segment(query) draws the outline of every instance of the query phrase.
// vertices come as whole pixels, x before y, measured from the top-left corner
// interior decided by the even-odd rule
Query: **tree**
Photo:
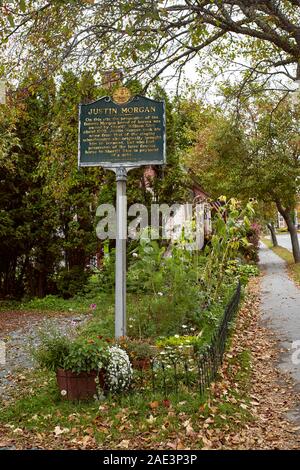
[[[273,246],[276,247],[278,246],[278,242],[277,237],[275,225],[278,218],[278,210],[275,203],[266,202],[262,201],[259,201],[256,210],[256,214],[258,217],[260,223],[265,226],[269,229]]]
[[[288,99],[284,99],[277,107],[274,112],[274,103],[270,100],[264,98],[258,102],[256,120],[256,134],[252,141],[252,149],[261,170],[261,174],[257,184],[261,198],[265,200],[268,199],[275,202],[278,210],[286,222],[291,237],[293,253],[295,262],[300,263],[300,253],[298,236],[294,221],[294,214],[297,197],[299,190],[300,164],[299,111],[293,107]]]
[[[15,101],[10,98],[9,106],[0,108],[0,166],[1,170],[0,189],[0,296],[21,297],[25,294],[40,297],[50,293],[59,293],[65,296],[71,296],[84,285],[90,272],[88,265],[90,260],[100,249],[100,242],[96,236],[96,209],[99,203],[115,203],[115,174],[100,168],[78,168],[77,156],[78,134],[78,104],[105,95],[107,91],[97,87],[91,73],[86,72],[79,76],[71,71],[65,71],[58,82],[50,78],[34,88],[30,85],[39,78],[30,76],[21,85],[22,90]],[[157,202],[179,202],[183,200],[186,192],[185,179],[176,149],[178,143],[176,113],[174,104],[163,91],[158,89],[157,97],[163,94],[167,104],[167,142],[168,162],[163,171],[158,169],[153,186]],[[144,168],[140,168],[128,173],[128,205],[139,201],[150,206],[153,195],[142,185]],[[128,84],[134,94],[141,92],[141,84],[132,82]]]
[[[40,159],[37,174],[42,176],[45,182],[43,190],[44,195],[51,199],[55,205],[57,214],[57,224],[56,229],[59,234],[59,243],[62,261],[56,275],[57,285],[60,293],[66,296],[72,295],[84,285],[88,276],[87,266],[92,256],[96,254],[98,244],[94,228],[94,215],[97,205],[97,199],[103,180],[103,170],[96,168],[78,170],[77,156],[78,134],[78,103],[96,99],[98,90],[90,73],[84,73],[80,78],[73,72],[69,71],[63,73],[60,83],[56,90],[55,100],[52,107],[52,119],[46,124],[50,137],[40,149]]]
[[[284,218],[290,232],[295,262],[300,262],[300,253],[297,232],[293,219],[293,214],[299,190],[300,170],[299,110],[292,107],[288,98],[281,100],[280,104],[275,106],[276,97],[262,96],[256,100],[252,99],[244,103],[237,120],[235,115],[230,117],[220,113],[215,113],[215,118],[198,129],[195,141],[187,156],[187,160],[199,175],[205,186],[211,193],[217,195],[221,193],[229,196],[247,199],[252,198],[270,204],[275,203],[278,210]]]
[[[54,269],[54,265],[57,254],[56,250],[55,213],[52,201],[42,196],[43,178],[35,177],[40,157],[39,147],[47,137],[43,131],[45,124],[51,117],[50,112],[54,83],[50,80],[45,87],[34,93],[23,95],[20,106],[15,106],[10,102],[3,115],[3,124],[7,125],[6,132],[9,138],[9,144],[1,146],[0,153],[0,161],[5,162],[1,169],[0,192],[0,294],[21,297],[25,290],[33,295],[44,295],[47,291],[47,282]],[[11,116],[13,116],[13,125],[11,125]],[[5,139],[5,132],[1,139]]]
[[[20,0],[14,5],[6,4],[2,9],[1,28],[0,37],[7,46],[8,53],[3,55],[4,64],[17,57],[19,61],[14,63],[14,67],[26,70],[36,68],[41,76],[46,77],[70,63],[77,67],[86,68],[86,64],[101,69],[110,68],[112,64],[125,70],[127,76],[148,77],[148,84],[169,69],[172,75],[179,73],[183,66],[205,49],[212,55],[222,58],[225,62],[236,60],[241,52],[252,72],[271,77],[275,73],[283,74],[292,79],[296,78],[287,67],[292,64],[298,65],[300,58],[300,28],[299,24],[300,0],[221,0],[183,0],[176,2],[169,0],[101,0],[96,2],[76,0],[56,1],[39,0],[26,2]]]
[[[97,174],[97,170],[77,172],[77,115],[78,103],[85,99],[94,99],[97,93],[93,80],[85,74],[79,79],[71,73],[66,73],[58,86],[50,79],[34,89],[30,87],[16,103],[10,102],[1,115],[1,125],[4,131],[0,138],[0,163],[1,169],[0,192],[0,293],[4,296],[10,295],[20,297],[25,293],[31,296],[43,296],[48,293],[57,293],[57,287],[65,294],[66,290],[62,277],[68,277],[69,284],[73,283],[73,291],[80,288],[86,279],[86,267],[90,256],[95,254],[97,241],[94,229],[94,215],[91,206],[95,209],[97,202],[97,195],[101,188],[101,172]],[[25,90],[30,79],[21,86]],[[64,261],[67,273],[63,272],[62,265]]]

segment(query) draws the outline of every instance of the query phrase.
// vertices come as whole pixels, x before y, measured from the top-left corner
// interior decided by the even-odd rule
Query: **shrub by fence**
[[[226,307],[220,324],[213,336],[211,342],[203,349],[197,353],[194,352],[192,346],[183,346],[176,349],[170,347],[161,352],[152,362],[149,370],[143,370],[139,371],[135,379],[133,391],[145,391],[162,392],[166,398],[170,393],[177,393],[181,390],[199,391],[202,396],[210,385],[216,378],[219,367],[222,363],[231,322],[234,318],[239,306],[241,295],[241,284],[239,283],[230,301]]]

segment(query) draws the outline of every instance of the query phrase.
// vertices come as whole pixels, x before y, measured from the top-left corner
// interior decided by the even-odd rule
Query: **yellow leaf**
[[[118,447],[125,449],[128,449],[129,447],[129,445],[130,441],[128,440],[123,440],[119,443]]]

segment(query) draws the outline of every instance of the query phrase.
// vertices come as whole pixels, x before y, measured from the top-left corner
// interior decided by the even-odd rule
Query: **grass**
[[[47,311],[63,312],[86,313],[90,311],[90,304],[96,304],[96,311],[101,311],[109,304],[113,303],[113,294],[111,293],[100,292],[98,293],[79,295],[69,299],[64,299],[61,297],[54,295],[49,295],[42,298],[34,298],[29,300],[19,301],[0,301],[0,311],[15,310],[49,312]]]
[[[241,402],[248,403],[247,394],[250,370],[250,358],[248,350],[231,359],[232,367],[228,369],[234,387],[216,399],[212,396],[202,396],[198,393],[183,390],[177,394],[171,393],[167,401],[161,393],[132,394],[115,397],[108,397],[104,402],[71,402],[62,400],[57,388],[54,374],[38,370],[32,371],[23,377],[21,395],[12,402],[0,408],[0,424],[10,428],[14,438],[21,428],[23,434],[32,433],[42,440],[41,446],[58,448],[65,446],[66,441],[81,442],[87,436],[92,436],[96,445],[103,448],[115,448],[125,438],[140,448],[147,447],[163,442],[173,442],[175,438],[192,441],[193,449],[201,448],[204,444],[197,435],[203,429],[233,429],[252,418],[248,411],[240,407]],[[64,430],[62,443],[55,436],[56,426]]]
[[[164,442],[164,448],[179,439],[182,443],[196,449],[206,445],[200,436],[203,430],[233,430],[252,419],[246,407],[239,405],[249,403],[248,394],[250,375],[250,352],[244,351],[229,360],[228,373],[231,385],[217,397],[212,394],[200,395],[197,390],[191,391],[183,387],[178,393],[170,392],[167,401],[163,393],[146,391],[114,397],[107,397],[105,401],[78,402],[74,403],[63,400],[57,388],[55,374],[39,370],[30,371],[24,375],[16,389],[16,395],[12,402],[0,404],[0,423],[11,432],[12,437],[24,440],[31,436],[35,446],[39,445],[43,448],[65,448],[69,445],[80,448],[85,439],[91,438],[95,446],[108,449],[115,448],[124,440],[129,442],[137,448],[152,448]],[[95,312],[95,316],[82,333],[88,336],[100,328],[102,335],[109,331],[113,323],[113,305],[111,296],[106,297],[101,295],[102,302]],[[63,433],[59,436],[55,436],[56,428]]]
[[[226,393],[220,393],[218,397],[208,394],[200,395],[197,385],[192,391],[183,385],[177,393],[170,391],[167,400],[162,392],[152,392],[151,385],[145,391],[139,386],[139,393],[135,392],[118,396],[110,396],[101,402],[97,401],[73,403],[64,400],[57,389],[55,373],[36,370],[27,373],[19,380],[13,400],[7,403],[0,401],[0,424],[10,431],[12,438],[33,438],[34,446],[39,445],[43,448],[66,448],[66,443],[78,449],[87,437],[93,441],[93,446],[109,449],[117,447],[122,440],[133,442],[135,448],[153,448],[163,442],[166,449],[168,443],[172,443],[179,439],[196,449],[205,446],[205,442],[199,437],[204,430],[217,429],[233,429],[252,418],[247,410],[239,405],[247,402],[247,385],[249,370],[248,355],[241,354],[232,360],[232,365],[229,370],[232,377],[231,386],[226,385]],[[114,302],[112,293],[98,292],[97,288],[69,300],[49,295],[43,299],[34,299],[14,305],[14,309],[24,310],[53,311],[91,312],[90,304],[96,304],[92,319],[83,328],[80,334],[88,338],[96,334],[109,337],[113,336],[114,314]],[[153,295],[128,293],[128,328],[132,322],[134,328],[139,331],[134,322],[147,325],[148,338],[157,338],[156,329],[151,330],[148,324],[167,329],[176,319],[174,296],[172,291],[170,295],[154,296],[156,309],[152,315],[148,316]],[[224,287],[222,299],[208,307],[197,305],[197,313],[203,325],[203,341],[208,342],[224,311],[225,306],[232,294],[232,282]],[[189,305],[183,294],[184,302],[175,304],[179,313],[178,318],[183,317]],[[176,332],[181,333],[174,322]],[[164,326],[164,317],[169,323]]]
[[[42,298],[35,297],[33,298],[25,298],[21,300],[0,300],[0,311],[28,311],[49,312],[72,312],[80,314],[90,312],[91,303],[96,305],[95,313],[99,313],[106,309],[110,305],[114,303],[114,294],[113,289],[108,288],[101,285],[101,281],[97,275],[92,275],[89,279],[87,284],[82,291],[77,294],[72,298],[66,299],[57,295],[48,295]]]
[[[263,238],[262,240],[265,245],[269,248],[287,263],[288,270],[291,276],[295,281],[296,283],[300,284],[300,263],[295,264],[294,260],[293,255],[289,250],[285,248],[280,246],[274,247],[271,241],[272,240],[266,239],[268,238]]]

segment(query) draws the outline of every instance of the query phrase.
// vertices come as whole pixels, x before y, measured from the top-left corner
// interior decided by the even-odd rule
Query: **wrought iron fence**
[[[241,284],[239,283],[230,301],[226,307],[220,324],[213,336],[211,342],[203,349],[195,354],[192,346],[184,346],[162,351],[159,355],[154,358],[148,370],[142,369],[136,373],[135,381],[132,392],[145,391],[162,392],[166,398],[172,393],[177,393],[182,390],[198,391],[202,396],[210,385],[216,378],[218,370],[222,363],[228,335],[231,323],[234,318],[239,306],[241,295]]]

